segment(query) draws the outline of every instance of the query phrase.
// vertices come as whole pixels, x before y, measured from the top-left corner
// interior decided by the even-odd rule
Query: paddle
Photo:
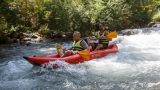
[[[117,32],[115,31],[111,32],[110,33],[106,35],[106,38],[111,41],[113,39],[111,38],[116,38],[117,36]]]
[[[90,56],[89,53],[90,55],[90,50],[86,49],[87,50],[83,50],[78,52],[82,57],[84,60],[90,60]]]

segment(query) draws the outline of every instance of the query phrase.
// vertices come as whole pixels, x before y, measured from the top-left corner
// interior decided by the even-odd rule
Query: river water
[[[114,40],[118,44],[119,51],[117,54],[109,55],[109,56],[75,65],[70,65],[66,63],[62,62],[57,62],[63,65],[60,69],[56,69],[45,68],[34,66],[27,62],[22,56],[26,55],[46,55],[50,54],[55,53],[54,43],[48,44],[39,44],[28,46],[1,46],[0,49],[0,90],[160,90],[160,31],[159,33],[160,28],[148,28],[149,32],[143,33],[143,29],[139,29],[139,33],[135,35],[127,36],[118,36],[118,38]],[[70,46],[70,43],[64,43],[65,48]]]

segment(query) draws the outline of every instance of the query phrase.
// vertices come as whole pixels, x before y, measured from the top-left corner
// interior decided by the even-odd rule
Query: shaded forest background
[[[48,36],[48,37],[52,34],[50,33],[65,32],[71,32],[77,30],[83,33],[83,35],[87,35],[92,31],[94,31],[96,27],[95,27],[98,22],[105,21],[107,24],[110,30],[120,30],[128,28],[137,28],[146,26],[148,23],[153,22],[160,22],[160,1],[158,0],[0,0],[0,42],[6,43],[8,39],[12,38],[12,34],[15,33],[18,35],[23,32],[37,32],[44,36]]]

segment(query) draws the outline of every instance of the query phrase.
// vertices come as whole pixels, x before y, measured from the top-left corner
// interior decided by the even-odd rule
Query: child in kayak
[[[61,44],[56,43],[55,47],[58,55],[61,57],[63,57],[64,56],[63,49]]]

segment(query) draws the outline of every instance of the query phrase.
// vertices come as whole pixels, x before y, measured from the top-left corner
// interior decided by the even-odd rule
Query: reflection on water
[[[0,61],[0,90],[6,89],[11,90],[9,89],[16,90],[55,90],[73,90],[77,89],[86,90],[105,90],[103,89],[110,90],[151,90],[160,89],[160,50],[160,39],[159,41],[160,36],[159,32],[153,32],[145,34],[141,33],[136,35],[128,36],[119,36],[114,42],[118,43],[119,51],[118,53],[109,56],[79,64],[75,65],[71,65],[64,62],[60,62],[63,66],[58,69],[45,68],[33,66],[21,57],[27,55],[46,55],[51,54],[55,52],[54,44],[47,44],[27,46],[7,47],[1,47],[0,56],[1,60]],[[63,46],[70,48],[70,43],[64,43]]]

